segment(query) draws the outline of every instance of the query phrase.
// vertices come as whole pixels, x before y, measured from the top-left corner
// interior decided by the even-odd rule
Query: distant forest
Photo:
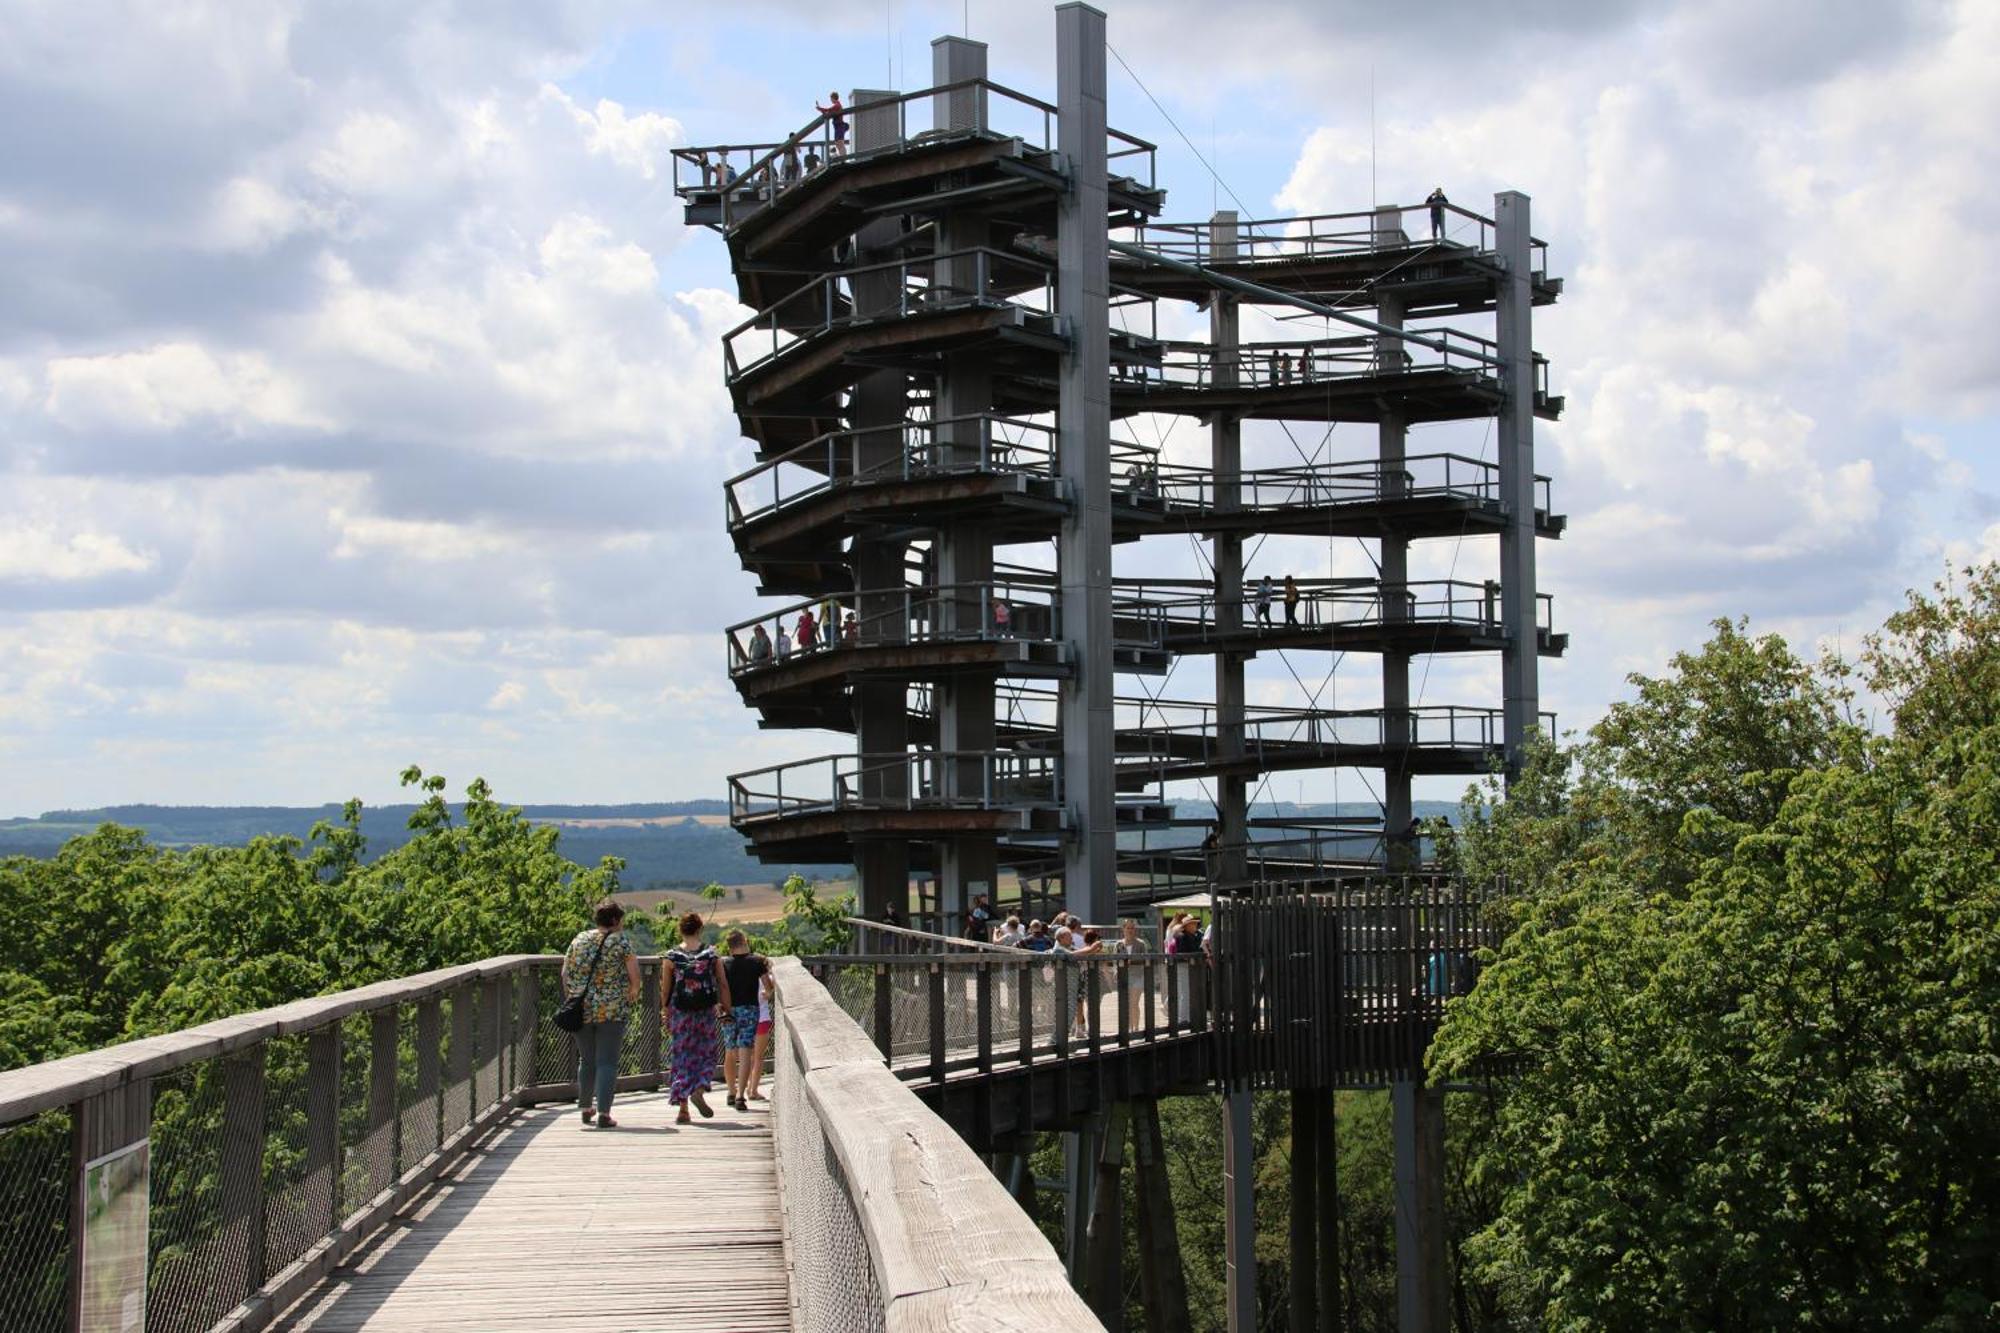
[[[620,880],[630,889],[698,887],[712,882],[727,884],[780,883],[794,873],[816,880],[848,876],[848,866],[761,864],[744,850],[743,839],[725,824],[729,805],[720,799],[603,805],[531,804],[520,807],[529,821],[559,824],[563,855],[583,865],[594,865],[603,855],[621,857],[627,866]],[[54,856],[66,841],[108,823],[143,830],[151,842],[168,847],[243,846],[259,835],[305,837],[316,821],[340,822],[340,805],[315,807],[125,805],[83,810],[54,810],[33,818],[0,820],[0,855]],[[393,851],[411,841],[410,816],[420,808],[411,803],[367,807],[361,820],[369,861]],[[1280,802],[1254,806],[1253,818],[1324,818],[1373,814],[1373,807],[1348,803],[1339,805]],[[1416,802],[1419,819],[1450,817],[1456,807],[1443,802]],[[1179,838],[1150,833],[1151,846],[1198,841],[1199,832],[1184,828]],[[1205,803],[1186,803],[1178,810],[1183,818],[1200,818],[1209,812]],[[454,804],[453,817],[463,819],[463,804]],[[1120,842],[1137,847],[1136,837],[1129,834]],[[1259,839],[1281,835],[1259,830]],[[626,821],[604,828],[599,821]]]

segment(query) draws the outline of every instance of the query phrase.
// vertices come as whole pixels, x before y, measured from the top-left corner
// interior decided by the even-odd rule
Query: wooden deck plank
[[[658,1094],[623,1095],[616,1104],[617,1131],[584,1130],[573,1108],[552,1106],[518,1113],[417,1203],[273,1325],[286,1333],[416,1333],[420,1330],[577,1330],[592,1333],[780,1333],[791,1326],[768,1101],[745,1114],[718,1104],[716,1119],[675,1128],[672,1107]]]

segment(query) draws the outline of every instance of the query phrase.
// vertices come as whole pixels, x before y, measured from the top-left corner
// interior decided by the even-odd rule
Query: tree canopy
[[[1990,567],[1911,601],[1869,641],[1858,665],[1801,663],[1778,638],[1751,639],[1728,622],[1662,679],[1634,678],[1635,693],[1569,751],[1540,753],[1504,803],[1476,791],[1448,855],[1467,870],[1509,874],[1516,927],[1469,997],[1453,1002],[1431,1057],[1439,1078],[1494,1079],[1498,1112],[1475,1163],[1501,1201],[1467,1250],[1528,1322],[1556,1329],[1980,1328],[2000,1313],[2000,896],[2000,692],[2000,581]],[[1878,735],[1850,716],[1854,676],[1887,705],[1895,726]]]
[[[348,802],[339,821],[320,821],[308,838],[260,837],[241,847],[164,848],[115,823],[73,839],[53,858],[10,857],[0,861],[0,1068],[9,1068],[313,995],[496,955],[561,950],[597,900],[619,891],[621,865],[614,857],[586,867],[564,857],[557,828],[530,822],[477,779],[467,787],[462,813],[444,798],[446,779],[411,768],[402,777],[425,798],[409,816],[410,841],[378,858],[366,861],[360,802]],[[794,915],[764,947],[783,949],[837,939],[847,900],[822,901],[796,878],[788,887]],[[643,912],[632,912],[627,923],[644,938],[653,926]]]

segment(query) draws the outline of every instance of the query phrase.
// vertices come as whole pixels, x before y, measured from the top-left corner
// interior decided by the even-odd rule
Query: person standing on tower
[[[827,106],[815,105],[818,112],[830,118],[830,126],[833,137],[828,153],[829,158],[847,154],[848,121],[838,91],[831,91],[829,95],[831,104]]]
[[[1431,193],[1425,201],[1429,208],[1433,242],[1444,239],[1445,217],[1445,209],[1449,201],[1440,184]]]
[[[1300,590],[1293,575],[1289,573],[1284,577],[1283,594],[1287,626],[1297,625],[1297,611],[1300,598]]]
[[[1268,626],[1270,622],[1270,611],[1273,592],[1273,584],[1270,576],[1266,573],[1257,584],[1254,596],[1254,602],[1256,618],[1262,624]]]

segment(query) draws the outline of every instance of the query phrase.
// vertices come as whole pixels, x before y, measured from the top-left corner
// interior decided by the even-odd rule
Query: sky
[[[997,80],[1053,97],[1053,8],[1030,4],[740,0],[728,6],[551,0],[4,1],[0,36],[0,816],[124,802],[301,804],[390,799],[408,762],[519,801],[643,801],[722,796],[727,773],[852,746],[849,737],[759,731],[727,683],[720,628],[762,609],[724,534],[721,483],[750,464],[722,384],[718,336],[740,319],[719,237],[682,225],[670,183],[673,146],[768,140],[805,123],[829,88],[926,86],[931,37],[959,31],[988,42]],[[1266,218],[1419,200],[1434,184],[1484,212],[1498,189],[1525,190],[1566,294],[1535,323],[1567,411],[1536,436],[1568,533],[1541,546],[1541,580],[1572,649],[1542,670],[1544,705],[1576,729],[1724,615],[1785,634],[1804,651],[1847,647],[1949,564],[2000,557],[2000,268],[1981,256],[2000,203],[2000,5],[1834,0],[1387,5],[1311,0],[1235,5],[1131,0],[1109,4],[1111,122],[1157,143],[1169,219],[1201,220],[1219,205]],[[1376,691],[1374,659],[1295,655],[1252,670],[1255,701],[1365,706]],[[1271,542],[1251,573],[1349,574],[1368,568],[1358,543]],[[1497,661],[1438,659],[1417,669],[1424,703],[1496,701]],[[1370,427],[1253,439],[1268,461],[1365,456]],[[1497,560],[1490,540],[1420,546],[1419,575],[1483,578]],[[1366,799],[1364,774],[1280,778],[1271,797]],[[1127,429],[1179,458],[1206,451],[1198,426],[1140,419]],[[1417,432],[1411,448],[1491,451],[1490,430],[1481,422]],[[1154,573],[1195,572],[1194,552],[1153,541],[1120,549]],[[1206,663],[1131,688],[1206,698]]]

